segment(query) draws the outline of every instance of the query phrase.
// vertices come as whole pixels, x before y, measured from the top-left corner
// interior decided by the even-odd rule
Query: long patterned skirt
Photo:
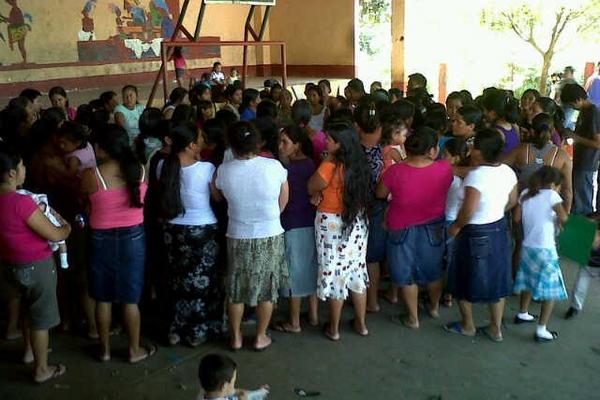
[[[193,226],[166,224],[164,234],[168,260],[168,281],[171,310],[169,329],[169,334],[175,334],[196,341],[202,341],[222,333],[224,304],[224,268],[218,264],[219,248],[217,240],[217,225]]]

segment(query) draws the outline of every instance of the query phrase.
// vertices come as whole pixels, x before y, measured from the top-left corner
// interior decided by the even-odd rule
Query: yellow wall
[[[355,0],[279,0],[271,16],[270,29],[270,40],[282,40],[287,42],[288,47],[287,52],[288,64],[295,65],[354,65],[354,42]],[[272,51],[273,62],[279,62],[278,52]]]

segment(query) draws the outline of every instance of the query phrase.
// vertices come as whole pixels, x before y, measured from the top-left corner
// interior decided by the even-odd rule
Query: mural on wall
[[[83,17],[81,29],[78,34],[78,40],[77,44],[79,61],[87,62],[102,61],[116,62],[130,60],[155,58],[160,56],[161,41],[165,38],[170,38],[174,32],[175,26],[172,10],[179,8],[178,0],[147,0],[143,3],[139,0],[125,0],[118,4],[102,0],[85,0],[82,12]],[[110,11],[114,18],[115,34],[105,39],[97,38],[94,29],[94,12],[101,4],[105,5]],[[188,56],[197,58],[220,57],[219,46],[190,50]]]
[[[7,26],[7,38],[0,31],[0,40],[8,45],[9,49],[14,52],[15,48],[15,44],[16,44],[21,55],[23,65],[27,63],[26,38],[29,31],[31,31],[31,23],[33,22],[33,18],[29,13],[24,13],[19,7],[16,0],[4,0],[11,7],[7,17],[1,14],[0,15],[0,23],[5,23]]]

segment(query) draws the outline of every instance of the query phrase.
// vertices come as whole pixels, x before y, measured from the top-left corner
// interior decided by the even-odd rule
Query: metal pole
[[[163,77],[163,86],[164,100],[168,99],[168,83],[167,62],[168,64],[167,55],[167,49],[165,44],[161,42],[161,54],[163,69],[162,67]]]
[[[201,4],[198,17],[195,31],[194,36],[194,41],[198,41],[201,29],[203,22],[206,6],[205,1],[201,0]]]
[[[265,15],[264,13],[263,19],[257,41],[262,41],[265,33],[267,24],[270,16],[272,6],[267,6],[265,10]]]

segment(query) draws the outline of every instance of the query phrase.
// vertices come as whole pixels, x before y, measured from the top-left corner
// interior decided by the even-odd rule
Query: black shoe
[[[537,321],[538,317],[537,315],[529,314],[534,318],[530,320],[521,319],[518,315],[515,315],[514,320],[514,324],[518,324],[516,325],[522,324],[533,323]]]
[[[567,319],[568,320],[573,318],[579,314],[579,310],[576,309],[572,307],[569,307],[569,308],[565,315],[565,319]]]

